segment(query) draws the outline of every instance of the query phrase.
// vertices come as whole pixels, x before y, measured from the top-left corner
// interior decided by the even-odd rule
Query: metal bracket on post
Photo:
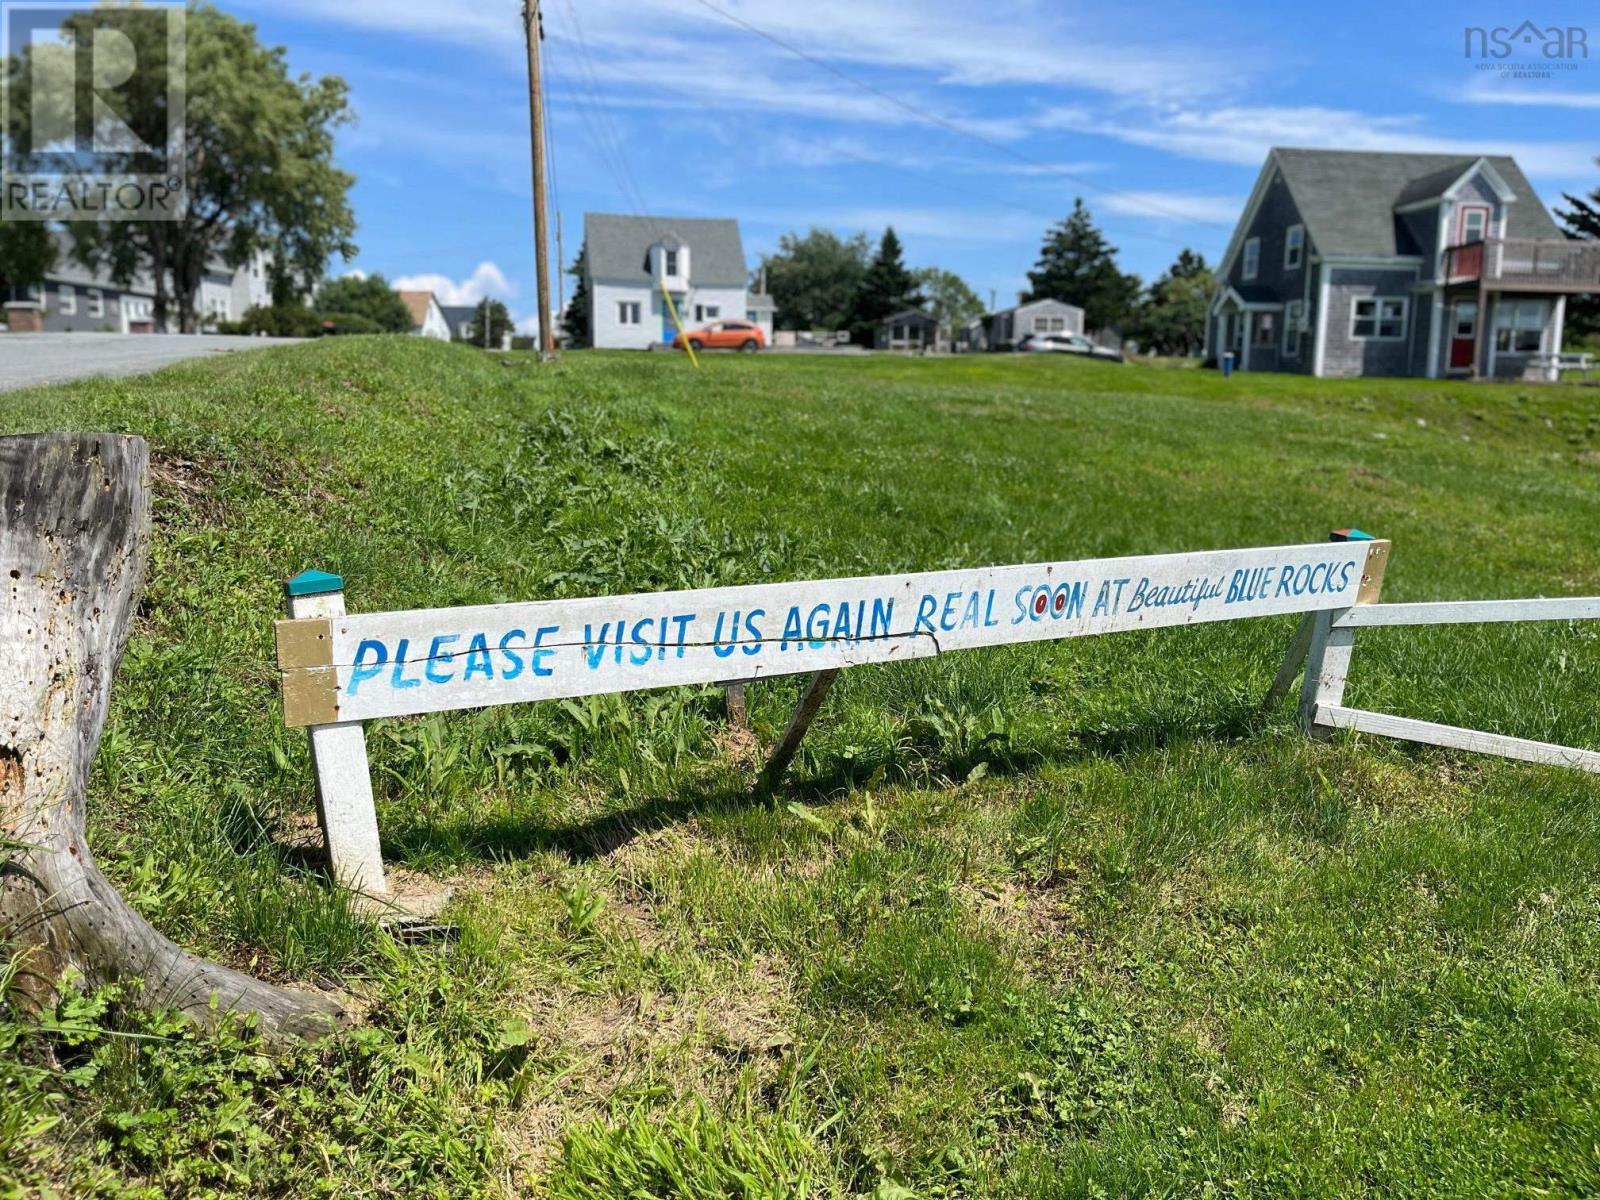
[[[324,835],[331,874],[337,883],[362,893],[383,897],[387,892],[362,722],[326,719],[307,728],[316,783],[319,822]],[[345,615],[342,578],[324,571],[305,571],[284,584],[287,620],[277,625],[279,665],[284,674],[284,709],[299,708],[330,719],[337,715],[331,631],[332,620]]]
[[[839,669],[827,669],[815,674],[803,694],[780,741],[773,751],[758,781],[756,789],[758,795],[770,793],[774,789],[797,752],[799,746],[839,673]]]

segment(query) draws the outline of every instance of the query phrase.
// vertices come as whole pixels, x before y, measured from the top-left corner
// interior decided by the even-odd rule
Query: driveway
[[[131,335],[95,333],[0,333],[0,391],[95,376],[123,376],[147,372],[179,361],[238,350],[293,343],[298,339],[211,335]]]

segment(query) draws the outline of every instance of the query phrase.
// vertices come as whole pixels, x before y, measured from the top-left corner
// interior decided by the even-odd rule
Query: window
[[[1285,238],[1284,269],[1289,270],[1297,269],[1302,265],[1304,252],[1304,226],[1300,224],[1295,224],[1288,227]]]
[[[58,289],[58,310],[61,315],[75,315],[77,311],[76,291],[74,286],[69,284],[59,284]]]
[[[1051,332],[1063,332],[1065,329],[1065,321],[1064,317],[1051,317],[1049,323],[1049,328]]]
[[[90,317],[97,318],[103,317],[105,312],[104,298],[102,290],[98,288],[87,289],[86,295],[88,306],[87,312]]]
[[[1402,339],[1405,335],[1408,301],[1404,298],[1379,298],[1354,299],[1352,307],[1351,337],[1358,339],[1393,340]]]
[[[1038,333],[1044,333],[1049,331],[1049,321],[1047,317],[1043,316],[1035,316],[1033,319],[1033,332]]]
[[[1259,270],[1260,248],[1260,237],[1252,237],[1245,242],[1243,253],[1242,278],[1246,280],[1254,280],[1257,276]]]
[[[678,272],[678,252],[674,249],[666,249],[664,252],[664,274],[668,276],[675,276]]]
[[[1299,334],[1303,331],[1305,302],[1301,300],[1292,300],[1286,304],[1282,352],[1285,358],[1297,358],[1299,354]]]
[[[618,301],[618,323],[622,325],[639,325],[641,321],[641,304],[637,301]]]
[[[696,323],[717,319],[720,315],[720,305],[700,305],[696,304],[695,309],[695,319]]]
[[[1253,345],[1257,347],[1273,347],[1276,343],[1276,314],[1269,312],[1256,313]]]
[[[1481,241],[1486,237],[1490,211],[1486,205],[1462,206],[1460,213],[1459,238],[1458,245]]]
[[[1495,347],[1498,353],[1534,353],[1540,351],[1547,312],[1547,302],[1542,299],[1498,303],[1494,309]]]

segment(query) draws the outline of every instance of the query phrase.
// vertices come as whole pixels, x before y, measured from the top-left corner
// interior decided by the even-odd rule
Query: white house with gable
[[[632,216],[590,213],[585,214],[585,256],[591,315],[591,344],[598,348],[648,349],[653,343],[670,342],[676,331],[663,291],[663,285],[686,329],[715,320],[752,320],[770,330],[770,308],[761,308],[763,298],[750,292],[738,223],[732,219]]]

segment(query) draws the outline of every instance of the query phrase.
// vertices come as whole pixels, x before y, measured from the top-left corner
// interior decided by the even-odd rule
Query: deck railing
[[[1450,283],[1481,282],[1495,287],[1574,292],[1600,290],[1600,241],[1559,239],[1491,239],[1448,248],[1446,252],[1446,281]]]

